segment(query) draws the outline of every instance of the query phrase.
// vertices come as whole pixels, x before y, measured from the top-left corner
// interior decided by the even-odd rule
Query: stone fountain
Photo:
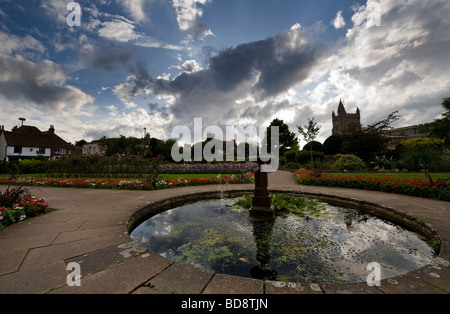
[[[264,163],[259,157],[257,161],[259,166],[257,171],[255,173],[255,184],[254,195],[252,201],[252,206],[250,210],[250,218],[258,220],[275,220],[275,215],[274,208],[268,188],[268,172],[262,171]]]

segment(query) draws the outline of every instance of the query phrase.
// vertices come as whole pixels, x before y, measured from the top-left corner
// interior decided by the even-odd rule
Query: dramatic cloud
[[[306,79],[321,57],[324,47],[321,43],[311,41],[307,32],[299,27],[295,27],[287,33],[264,40],[244,44],[223,51],[211,59],[207,68],[201,70],[196,62],[189,61],[178,67],[184,71],[173,79],[157,79],[148,73],[144,64],[138,64],[132,69],[132,73],[123,83],[116,87],[115,91],[119,98],[125,100],[153,95],[170,96],[175,97],[175,101],[170,108],[175,118],[179,121],[187,122],[197,116],[201,116],[213,122],[220,120],[222,124],[236,119],[243,114],[242,105],[237,100],[250,96],[257,102],[276,97]],[[264,119],[268,116],[261,110],[260,115]]]
[[[25,59],[18,55],[14,57],[0,55],[0,95],[10,100],[25,100],[41,106],[47,106],[55,110],[60,110],[68,106],[78,111],[84,104],[94,101],[91,97],[79,89],[69,85],[65,85],[65,75],[63,69],[58,65],[49,60],[45,60],[39,63],[34,63]]]
[[[127,65],[133,57],[133,53],[123,48],[111,47],[105,44],[99,44],[98,47],[91,44],[86,44],[81,46],[79,50],[80,58],[85,62],[87,67],[92,67],[98,70],[107,71],[113,71]]]
[[[450,86],[450,78],[447,74],[450,70],[450,58],[447,52],[450,48],[450,22],[446,17],[450,12],[450,3],[446,1],[437,1],[432,4],[419,1],[400,2],[389,0],[383,0],[375,7],[369,2],[367,6],[358,6],[354,8],[355,12],[352,18],[353,26],[347,30],[346,40],[340,43],[334,54],[322,62],[315,76],[313,89],[307,91],[308,95],[318,103],[326,104],[328,113],[335,109],[339,98],[344,98],[352,111],[358,107],[362,108],[363,123],[368,124],[386,117],[391,111],[398,110],[402,117],[398,125],[404,125],[429,122],[436,118],[439,113],[439,107],[434,105],[440,103],[443,97],[447,97]],[[376,26],[380,20],[382,25]],[[330,102],[334,95],[335,100]]]

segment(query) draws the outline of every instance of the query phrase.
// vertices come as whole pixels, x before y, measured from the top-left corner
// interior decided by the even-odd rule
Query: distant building
[[[338,112],[337,116],[333,110],[332,117],[333,126],[332,135],[344,135],[349,133],[356,128],[361,128],[361,114],[359,108],[357,108],[356,113],[348,113],[346,112],[344,104],[341,99],[338,108]],[[391,138],[390,147],[394,148],[396,144],[402,141],[407,139],[421,137],[425,137],[429,135],[423,131],[424,125],[420,124],[421,125],[415,125],[397,128],[383,131],[386,137]]]
[[[82,154],[83,156],[90,155],[104,155],[104,150],[103,150],[101,145],[100,144],[101,141],[99,140],[95,140],[91,142],[84,144],[82,149]]]
[[[391,148],[395,148],[396,145],[400,142],[407,139],[427,137],[429,133],[425,133],[423,130],[424,126],[425,125],[421,124],[419,125],[415,125],[392,129],[383,131],[385,135],[386,136],[391,139],[390,146]]]
[[[23,125],[19,127],[15,126],[11,131],[4,130],[4,126],[0,125],[0,160],[9,161],[18,161],[26,159],[32,159],[39,155],[45,156],[48,159],[56,159],[65,157],[70,155],[75,146],[65,141],[57,135],[55,133],[55,129],[53,125],[50,125],[49,131],[41,131],[36,127]]]
[[[358,107],[356,113],[347,113],[345,109],[344,104],[342,100],[339,101],[337,116],[333,110],[332,116],[332,120],[333,126],[332,135],[344,135],[350,133],[352,130],[361,128],[361,115]]]

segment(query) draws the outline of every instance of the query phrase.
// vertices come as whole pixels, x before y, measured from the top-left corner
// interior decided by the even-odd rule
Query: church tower
[[[342,99],[341,99],[338,107],[337,116],[333,110],[332,116],[333,128],[332,135],[342,135],[347,134],[353,129],[361,129],[361,122],[360,111],[358,107],[356,113],[347,113]]]

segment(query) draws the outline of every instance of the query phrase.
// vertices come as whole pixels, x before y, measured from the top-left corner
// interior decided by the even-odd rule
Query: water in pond
[[[131,235],[133,239],[150,250],[173,260],[193,264],[217,272],[246,277],[295,282],[330,283],[365,281],[370,271],[365,269],[370,262],[378,262],[381,266],[381,279],[397,276],[419,268],[430,263],[434,253],[431,247],[415,233],[357,210],[324,204],[314,200],[314,208],[306,206],[305,211],[279,216],[273,221],[259,222],[250,219],[248,211],[234,205],[237,199],[204,201],[179,207],[162,213],[151,218],[136,228]]]

